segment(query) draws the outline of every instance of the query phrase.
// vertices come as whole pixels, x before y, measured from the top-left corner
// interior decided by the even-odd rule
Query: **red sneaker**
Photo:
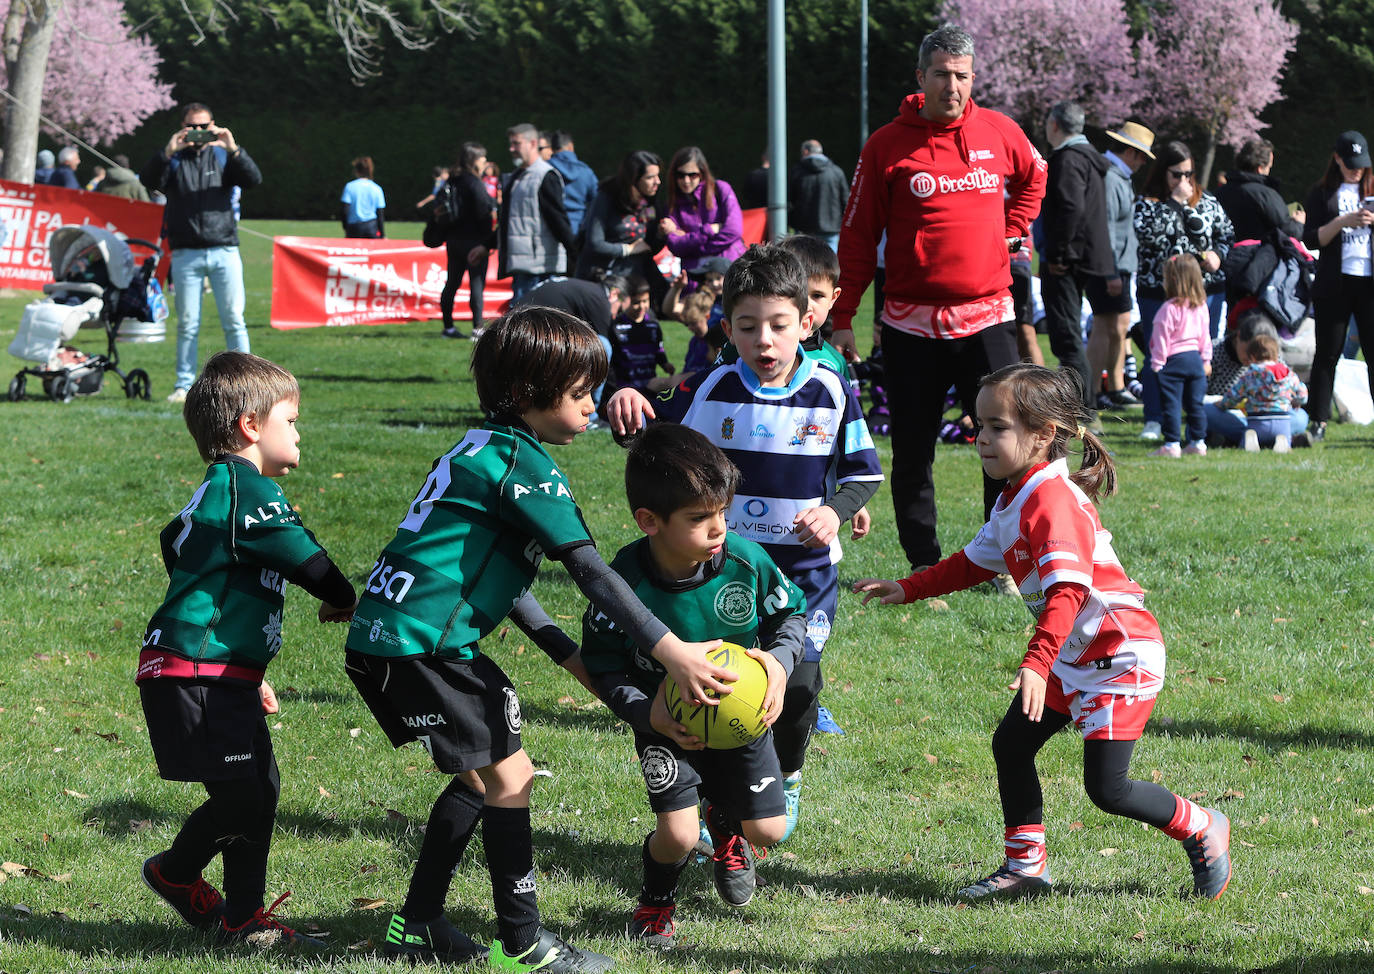
[[[274,911],[291,894],[289,890],[280,896],[266,909],[258,908],[253,915],[239,925],[230,927],[222,914],[218,932],[219,939],[227,943],[247,943],[260,948],[282,947],[306,947],[320,950],[326,947],[325,942],[300,933],[280,922],[274,915]]]
[[[218,890],[199,876],[190,884],[176,884],[165,879],[160,870],[160,865],[165,853],[160,853],[144,861],[141,873],[143,880],[148,887],[177,911],[188,924],[203,930],[211,928],[220,918],[223,911],[223,897]]]

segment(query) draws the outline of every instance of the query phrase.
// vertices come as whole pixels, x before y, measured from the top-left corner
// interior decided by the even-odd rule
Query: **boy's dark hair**
[[[277,403],[286,400],[299,401],[300,391],[297,380],[290,372],[259,356],[237,351],[225,351],[212,355],[187,393],[183,410],[183,417],[203,459],[209,463],[224,455],[242,449],[244,444],[237,428],[240,417],[248,413],[257,413],[263,420]]]
[[[797,257],[779,244],[757,244],[751,246],[742,256],[734,261],[726,275],[723,287],[722,305],[727,319],[731,319],[734,303],[742,296],[777,297],[789,300],[797,307],[802,317],[808,312],[808,279]]]
[[[698,431],[676,423],[660,423],[651,426],[637,437],[628,454],[625,477],[627,498],[632,512],[643,507],[664,518],[690,505],[725,506],[730,502],[740,483],[740,473],[723,452]]]
[[[513,416],[531,409],[546,409],[558,402],[565,393],[585,386],[589,391],[604,382],[608,367],[604,349],[592,328],[580,319],[563,311],[540,306],[525,306],[513,310],[490,324],[474,349],[470,364],[482,409],[492,416]]]
[[[704,337],[705,341],[712,351],[713,357],[719,354],[727,342],[724,332],[720,325],[716,324],[709,327]]]
[[[639,295],[649,293],[651,289],[648,281],[643,277],[637,274],[630,274],[627,279],[627,289],[624,293],[630,297],[635,297]]]
[[[1246,359],[1248,363],[1273,362],[1280,359],[1280,343],[1276,337],[1266,334],[1258,334],[1249,341],[1245,346]]]
[[[839,280],[840,268],[837,256],[829,246],[817,238],[801,234],[794,234],[782,238],[777,245],[792,253],[799,260],[808,282],[819,279],[827,282],[833,288]]]
[[[371,179],[375,171],[375,165],[372,157],[368,156],[354,158],[351,163],[354,174],[362,178]]]

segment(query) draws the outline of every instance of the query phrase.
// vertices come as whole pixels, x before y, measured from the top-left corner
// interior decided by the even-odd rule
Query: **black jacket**
[[[167,199],[164,215],[164,231],[173,250],[186,248],[237,247],[239,240],[231,202],[233,186],[250,188],[261,184],[262,176],[256,164],[241,146],[231,155],[222,146],[214,145],[200,149],[190,148],[177,152],[170,161],[160,151],[144,165],[139,179],[149,191],[162,191]]]
[[[1107,226],[1104,176],[1111,162],[1085,141],[1062,146],[1051,154],[1048,164],[1048,179],[1042,213],[1045,246],[1041,254],[1041,262],[1067,265],[1085,274],[1104,277],[1114,276],[1116,268]]]
[[[1278,229],[1285,235],[1299,238],[1303,236],[1304,226],[1292,217],[1279,190],[1279,183],[1274,177],[1254,172],[1230,172],[1224,185],[1217,188],[1214,194],[1222,205],[1235,227],[1235,240],[1268,240],[1270,229]]]
[[[458,219],[449,226],[439,226],[428,220],[422,234],[422,239],[426,246],[434,248],[445,244],[465,253],[479,244],[493,249],[497,242],[492,217],[497,205],[480,178],[468,171],[455,170],[448,181],[460,198]]]
[[[802,159],[792,171],[789,182],[789,201],[791,205],[791,224],[799,232],[809,234],[839,234],[849,190],[849,182],[843,170],[823,154],[811,154]]]

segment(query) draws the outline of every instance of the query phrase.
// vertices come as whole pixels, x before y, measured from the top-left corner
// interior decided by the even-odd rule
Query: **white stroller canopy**
[[[91,225],[68,225],[58,229],[51,235],[49,249],[52,269],[56,282],[65,280],[73,262],[89,248],[96,247],[104,262],[112,286],[119,289],[127,288],[133,280],[136,270],[136,263],[131,250],[125,241],[109,230]]]

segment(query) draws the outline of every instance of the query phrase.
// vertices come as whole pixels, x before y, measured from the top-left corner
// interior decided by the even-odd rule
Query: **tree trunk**
[[[7,101],[3,137],[3,161],[0,165],[0,178],[28,183],[33,181],[41,104],[49,52],[62,0],[14,0],[4,28],[4,53],[9,89],[14,100]]]
[[[1197,185],[1204,190],[1208,189],[1211,173],[1215,160],[1217,145],[1217,125],[1210,126],[1205,135],[1205,148],[1200,168],[1195,161]]]

